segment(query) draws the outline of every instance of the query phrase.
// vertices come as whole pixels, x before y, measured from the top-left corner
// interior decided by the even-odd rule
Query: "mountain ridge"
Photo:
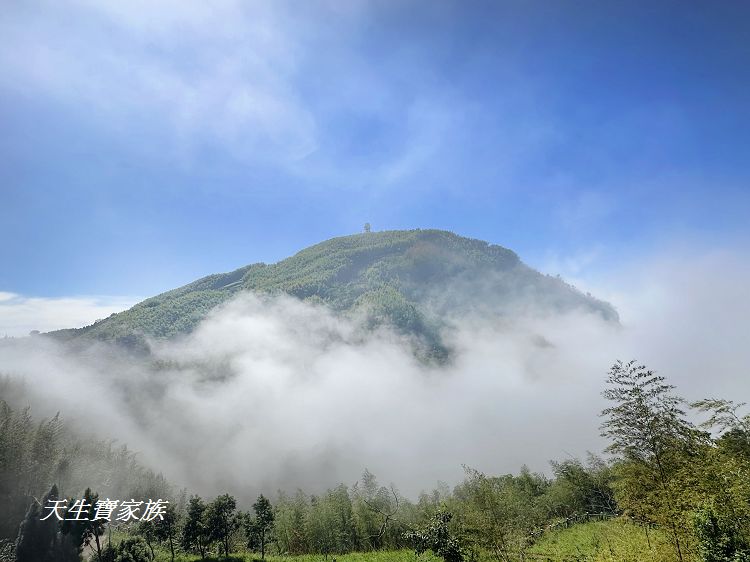
[[[211,310],[246,290],[266,294],[286,294],[308,301],[325,304],[338,313],[365,311],[370,327],[388,323],[404,333],[415,335],[437,356],[446,353],[440,338],[441,316],[469,308],[502,314],[512,305],[532,306],[561,312],[578,309],[600,314],[605,320],[619,322],[617,311],[609,304],[584,294],[558,278],[544,275],[524,264],[515,252],[501,246],[436,229],[416,229],[359,233],[322,241],[274,264],[255,263],[224,273],[211,274],[183,286],[146,299],[126,310],[82,328],[59,330],[48,335],[62,340],[93,339],[113,342],[129,348],[147,349],[149,339],[169,338],[190,333]]]

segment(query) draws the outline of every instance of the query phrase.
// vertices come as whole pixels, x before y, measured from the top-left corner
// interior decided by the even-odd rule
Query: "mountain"
[[[582,293],[558,278],[544,275],[523,264],[513,251],[487,242],[461,237],[446,230],[418,230],[371,232],[335,238],[319,243],[275,264],[255,263],[230,272],[210,275],[184,286],[147,299],[127,310],[80,329],[61,330],[50,334],[62,340],[93,339],[118,343],[130,348],[147,349],[148,338],[169,338],[190,332],[212,309],[244,291],[272,294],[285,293],[308,301],[324,303],[343,315],[362,311],[370,328],[387,322],[403,333],[413,335],[429,356],[444,357],[448,352],[442,342],[441,333],[447,317],[459,313],[502,315],[529,309],[544,313],[564,312],[579,309],[598,314],[608,321],[618,322],[617,313],[611,305]]]

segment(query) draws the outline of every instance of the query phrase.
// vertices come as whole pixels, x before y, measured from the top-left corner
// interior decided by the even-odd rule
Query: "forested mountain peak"
[[[462,237],[447,230],[415,230],[369,232],[334,238],[311,246],[275,264],[256,263],[225,273],[210,275],[184,286],[145,300],[130,309],[80,329],[62,330],[53,334],[63,339],[94,338],[141,349],[149,338],[169,338],[190,332],[215,307],[246,291],[264,294],[287,294],[309,302],[321,303],[342,314],[363,312],[369,327],[386,323],[407,334],[414,335],[439,355],[443,353],[440,334],[446,316],[471,312],[493,315],[507,314],[514,310],[532,308],[549,312],[562,312],[579,309],[599,314],[607,320],[617,322],[617,314],[611,305],[583,294],[560,279],[544,275],[526,266],[512,250],[483,241]]]

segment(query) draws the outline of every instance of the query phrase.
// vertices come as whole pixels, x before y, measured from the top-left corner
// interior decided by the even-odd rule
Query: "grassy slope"
[[[418,558],[412,550],[400,550],[398,551],[382,551],[359,553],[353,553],[337,555],[330,555],[326,558],[322,555],[283,556],[267,555],[265,559],[268,562],[333,562],[333,559],[337,562],[443,562],[430,554],[424,554]],[[233,554],[229,559],[221,558],[206,558],[205,562],[223,561],[244,562],[250,562],[261,559],[258,554]],[[190,556],[178,553],[175,557],[175,562],[196,562],[201,560],[199,556]],[[170,562],[171,558],[167,551],[159,550],[154,562]]]
[[[529,551],[524,559],[528,562],[539,561],[562,562],[676,562],[676,557],[666,534],[656,529],[650,529],[647,536],[645,528],[620,519],[576,524],[569,528],[550,532]],[[322,555],[282,556],[272,555],[266,556],[267,562],[330,562],[334,559],[338,562],[443,562],[429,552],[417,558],[412,550],[400,550],[330,555],[326,558]],[[252,562],[260,557],[256,554],[244,554],[236,553],[229,560],[240,562]],[[157,549],[156,562],[166,562],[170,560],[169,553],[161,547]],[[197,562],[201,557],[182,554],[175,556],[176,562]],[[479,562],[498,562],[493,558],[481,556]],[[121,540],[119,533],[114,542]],[[207,558],[208,562],[219,559]]]
[[[666,535],[659,530],[651,529],[647,533],[644,527],[620,519],[607,521],[583,523],[564,529],[551,532],[532,548],[530,560],[605,562],[672,562],[676,560],[673,548]]]

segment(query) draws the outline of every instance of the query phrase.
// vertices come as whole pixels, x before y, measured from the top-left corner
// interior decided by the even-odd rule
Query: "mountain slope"
[[[523,264],[515,253],[503,247],[437,230],[409,230],[365,233],[336,238],[317,244],[275,264],[253,264],[228,273],[211,275],[179,288],[145,300],[130,309],[80,329],[62,330],[53,334],[62,339],[92,338],[120,343],[130,347],[141,347],[147,338],[167,338],[190,332],[213,308],[242,292],[285,293],[302,299],[324,303],[340,313],[363,311],[371,327],[386,321],[405,333],[414,335],[438,356],[444,353],[440,339],[441,318],[452,313],[471,311],[487,314],[506,314],[514,309],[531,307],[551,313],[581,309],[599,314],[608,320],[617,322],[617,313],[610,305],[583,294],[559,279],[543,275]]]

